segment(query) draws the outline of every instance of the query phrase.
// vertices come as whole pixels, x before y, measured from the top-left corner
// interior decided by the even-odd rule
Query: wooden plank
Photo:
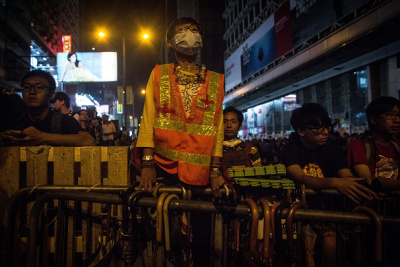
[[[74,168],[75,154],[74,147],[53,147],[54,176],[53,183],[55,185],[74,185]],[[74,217],[68,217],[67,223],[68,227],[67,234],[67,253],[66,257],[67,261],[67,266],[72,266],[73,251],[75,246],[73,242],[75,238],[73,228]],[[68,201],[67,206],[73,209],[74,205],[74,201]],[[58,201],[55,201],[55,205],[57,205]]]
[[[93,147],[82,147],[80,150],[81,174],[79,181],[79,185],[89,185],[93,186],[102,185],[101,176],[101,148],[95,146]],[[94,252],[96,242],[95,237],[101,234],[102,230],[100,225],[90,223],[89,228],[91,227],[92,232],[91,245],[91,251],[87,251],[86,240],[88,228],[88,224],[86,222],[82,222],[82,236],[81,243],[77,244],[82,248],[84,258],[90,255],[92,250]],[[93,212],[98,214],[101,213],[101,204],[93,203],[92,208]],[[82,209],[87,211],[87,203],[82,203]]]
[[[26,183],[27,187],[33,187],[39,185],[48,185],[48,159],[49,151],[51,147],[49,146],[31,146],[26,148]],[[32,207],[34,203],[28,203],[27,208],[27,221],[29,221],[30,214]],[[32,229],[32,231],[37,231],[40,229]],[[48,203],[44,206],[47,207]]]
[[[128,180],[128,147],[122,146],[118,146],[112,147],[107,147],[108,174],[108,183],[110,186],[117,185],[129,185]],[[112,213],[117,215],[118,219],[122,219],[122,211],[121,206],[118,206],[116,211]]]
[[[113,147],[107,147],[108,151],[107,150],[108,172],[108,180],[109,178],[108,185],[129,185],[128,180],[128,147],[122,146],[117,146]]]
[[[34,147],[26,147],[26,162],[27,160],[26,167],[27,171],[26,183],[28,187],[38,185],[48,185],[48,158],[50,146],[36,146]]]
[[[82,147],[80,150],[81,174],[80,185],[102,185],[101,176],[101,147]]]
[[[74,147],[53,147],[54,174],[53,185],[74,185]]]
[[[20,189],[19,179],[20,171],[20,151],[19,147],[0,147],[0,215],[3,214],[3,208],[5,205],[8,198],[13,194]]]

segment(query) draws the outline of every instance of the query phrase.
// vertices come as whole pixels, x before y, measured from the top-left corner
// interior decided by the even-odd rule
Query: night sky
[[[126,85],[132,85],[135,96],[135,114],[141,113],[143,106],[144,97],[139,91],[146,86],[148,78],[153,68],[156,64],[162,63],[162,49],[164,44],[165,32],[165,1],[131,0],[115,0],[111,1],[99,0],[85,0],[81,2],[80,11],[80,52],[93,52],[92,47],[96,48],[95,52],[105,52],[109,51],[118,52],[118,71],[119,83],[105,84],[114,87],[122,84],[122,37],[125,36],[126,52]],[[87,87],[89,92],[96,98],[96,94],[103,85],[95,84],[88,84]],[[145,41],[141,36],[142,30],[148,29],[150,35],[149,39]],[[105,39],[99,39],[97,35],[99,30],[105,30],[107,35]]]

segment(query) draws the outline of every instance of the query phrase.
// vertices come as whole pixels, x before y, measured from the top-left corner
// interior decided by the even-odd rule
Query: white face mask
[[[201,47],[202,45],[202,39],[200,34],[198,33],[194,33],[190,30],[187,30],[183,33],[179,33],[175,35],[173,40],[174,42],[174,48],[180,52],[186,55],[191,55],[189,56],[196,54]]]

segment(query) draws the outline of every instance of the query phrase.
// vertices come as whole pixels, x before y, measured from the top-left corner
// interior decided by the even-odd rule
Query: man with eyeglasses
[[[347,158],[349,165],[357,177],[366,177],[369,183],[373,189],[381,194],[385,199],[383,203],[375,203],[375,206],[371,205],[386,216],[398,216],[400,213],[399,200],[395,197],[391,197],[386,190],[400,190],[400,184],[399,166],[400,158],[400,148],[398,136],[400,132],[400,101],[393,97],[383,96],[375,99],[367,106],[366,113],[369,130],[372,135],[365,140],[355,139],[349,143]],[[400,234],[397,228],[384,227],[384,236],[386,236],[384,258],[385,266],[400,266],[400,257],[392,256],[397,254],[400,249],[400,244],[398,241],[400,238]],[[378,207],[384,207],[384,209],[378,209]]]
[[[9,129],[0,133],[0,144],[5,145],[33,146],[38,145],[69,146],[90,146],[94,145],[94,140],[89,133],[85,132],[76,120],[72,117],[52,111],[50,109],[50,100],[54,97],[55,85],[55,81],[50,73],[40,70],[34,70],[27,73],[23,79],[21,85],[23,98],[23,102],[27,109],[27,118],[23,130]]]
[[[290,120],[291,125],[295,131],[289,139],[289,143],[282,148],[281,155],[281,159],[286,167],[288,177],[292,179],[298,184],[303,184],[307,187],[315,190],[332,189],[336,190],[357,204],[377,198],[376,193],[361,184],[366,179],[362,178],[355,178],[348,167],[345,156],[340,147],[329,141],[328,136],[331,125],[331,120],[325,109],[320,105],[316,103],[306,103],[292,113]],[[336,266],[336,245],[335,230],[329,228],[318,236],[324,237],[323,266]],[[332,204],[326,197],[317,194],[316,196],[307,196],[307,203],[311,208],[320,209],[327,205]],[[313,231],[320,231],[320,225],[309,224]]]
[[[399,141],[397,137],[400,132],[400,101],[393,97],[384,96],[377,98],[370,103],[366,110],[366,114],[370,132],[371,132],[371,137],[364,141],[356,139],[349,143],[347,158],[348,162],[358,178],[363,177],[367,178],[369,183],[375,186],[391,189],[400,189],[400,177],[399,172],[400,150]]]
[[[300,184],[304,184],[308,187],[316,190],[332,188],[335,189],[353,201],[359,203],[365,200],[371,200],[375,193],[370,190],[359,183],[366,179],[360,178],[355,178],[348,167],[345,157],[340,147],[328,141],[328,136],[331,125],[331,121],[328,114],[323,107],[316,103],[308,103],[293,111],[290,122],[296,132],[290,137],[289,142],[282,150],[281,155],[282,162],[286,165],[288,175]]]

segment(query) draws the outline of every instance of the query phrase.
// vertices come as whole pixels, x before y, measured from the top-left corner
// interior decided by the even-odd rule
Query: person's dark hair
[[[374,130],[374,125],[371,123],[372,119],[376,119],[385,113],[390,112],[396,105],[399,109],[400,107],[400,101],[397,99],[393,97],[386,96],[382,96],[377,98],[370,102],[366,109],[366,114],[369,127],[369,129],[372,133]]]
[[[173,21],[168,28],[166,36],[166,40],[167,42],[173,38],[175,31],[175,27],[181,25],[185,24],[190,23],[197,26],[199,28],[199,32],[201,36],[203,32],[201,25],[194,19],[190,17],[180,17]]]
[[[242,126],[243,118],[244,120],[243,113],[234,107],[232,106],[226,107],[223,111],[224,116],[225,114],[231,112],[236,113],[238,121],[239,121],[239,126]]]
[[[73,53],[68,53],[67,58],[69,62],[72,55],[75,55],[76,57],[75,66],[78,67],[79,66],[79,62],[80,62],[78,59],[77,55],[74,51]]]
[[[2,122],[0,125],[0,132],[7,130],[23,130],[25,123],[28,119],[27,112],[27,108],[24,104],[22,98],[17,94],[13,93],[9,94],[4,91],[2,93],[0,90],[0,121]]]
[[[293,111],[290,119],[290,123],[294,130],[297,132],[298,129],[304,129],[307,127],[318,126],[322,126],[331,127],[331,120],[328,114],[324,108],[320,105],[316,103],[305,103],[299,108]]]
[[[70,107],[70,98],[66,93],[62,92],[56,92],[53,98],[53,99],[50,100],[50,103],[54,103],[57,101],[55,100],[64,101],[65,106],[69,109]]]
[[[49,91],[55,92],[56,84],[55,80],[52,75],[48,72],[41,70],[37,69],[39,70],[34,70],[30,71],[23,77],[22,82],[23,83],[27,78],[34,77],[40,77],[44,78],[48,81],[49,85]]]
[[[81,109],[77,112],[80,116],[82,111],[86,111],[87,115],[89,115],[89,114],[88,110],[85,109]]]

